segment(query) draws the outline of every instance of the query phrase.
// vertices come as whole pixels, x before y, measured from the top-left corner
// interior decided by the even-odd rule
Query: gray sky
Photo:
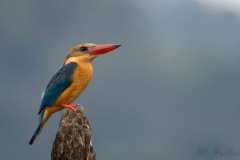
[[[12,1],[2,0],[0,4],[0,50],[1,56],[0,70],[1,74],[0,93],[1,101],[0,124],[2,128],[0,134],[0,159],[50,159],[51,148],[62,112],[56,113],[48,122],[41,133],[37,138],[33,146],[27,145],[36,123],[41,94],[54,73],[61,67],[68,50],[76,44],[85,42],[98,43],[118,43],[123,45],[118,49],[107,55],[100,57],[93,62],[94,74],[93,80],[86,90],[76,102],[83,106],[92,126],[92,140],[98,159],[138,159],[143,160],[147,159],[226,160],[232,160],[239,159],[240,151],[240,130],[238,125],[240,120],[240,76],[239,72],[240,48],[239,42],[240,32],[239,2],[232,0],[227,1],[183,0],[179,1],[155,0],[146,1],[140,0],[129,1],[105,0],[96,2],[91,0],[87,1],[32,1],[28,0],[18,1]],[[220,147],[221,154],[216,153]]]

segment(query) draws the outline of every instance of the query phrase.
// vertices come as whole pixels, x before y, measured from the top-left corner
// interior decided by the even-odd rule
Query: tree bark
[[[51,155],[51,159],[54,160],[96,160],[96,154],[91,144],[91,127],[82,107],[78,106],[77,108],[76,106],[77,111],[76,113],[71,110],[67,109],[63,114],[61,119],[54,143],[53,144]]]

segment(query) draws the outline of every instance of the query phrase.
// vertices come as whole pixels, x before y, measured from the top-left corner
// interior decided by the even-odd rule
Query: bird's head
[[[95,58],[100,55],[107,53],[121,46],[122,45],[114,44],[99,44],[83,43],[85,44],[80,44],[72,48],[68,53],[64,64],[67,64],[71,62],[90,62]]]

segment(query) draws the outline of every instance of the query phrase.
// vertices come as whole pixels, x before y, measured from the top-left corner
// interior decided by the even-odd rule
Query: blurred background
[[[1,0],[0,5],[0,94],[1,103],[0,122],[1,127],[0,138],[0,159],[16,160],[21,159],[33,159],[37,160],[50,159],[51,149],[62,113],[59,112],[52,116],[33,145],[27,145],[38,118],[37,114],[39,107],[41,95],[50,79],[62,65],[68,50],[75,45],[83,42],[100,43],[114,43],[123,44],[120,48],[109,54],[98,58],[93,62],[94,76],[91,83],[82,95],[76,102],[83,106],[92,126],[92,142],[99,160],[146,159],[157,160],[161,159],[172,160],[231,160],[240,159],[240,62],[240,2],[235,0],[122,0],[82,1],[78,0],[62,1]]]

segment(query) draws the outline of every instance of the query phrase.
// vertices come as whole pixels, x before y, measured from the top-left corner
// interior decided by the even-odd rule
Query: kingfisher
[[[117,44],[100,44],[84,43],[76,46],[71,49],[70,50],[67,55],[63,65],[61,69],[55,74],[48,84],[44,92],[43,92],[39,110],[38,115],[39,115],[37,124],[35,129],[29,142],[31,146],[38,135],[39,135],[43,127],[48,120],[52,114],[65,108],[69,108],[74,112],[76,112],[76,107],[73,103],[80,95],[88,85],[92,79],[93,71],[91,63],[95,58],[99,56],[109,52],[121,46]]]

